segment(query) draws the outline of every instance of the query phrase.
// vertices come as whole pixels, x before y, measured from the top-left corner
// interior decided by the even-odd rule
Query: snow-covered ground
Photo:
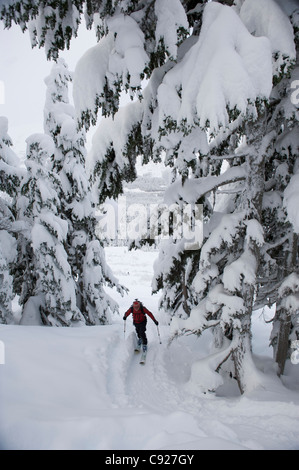
[[[207,336],[199,340],[192,336],[181,338],[168,346],[169,331],[165,315],[157,311],[159,297],[151,295],[152,265],[158,253],[137,251],[130,253],[123,247],[107,248],[107,259],[120,281],[130,287],[129,295],[122,298],[115,294],[120,306],[120,316],[113,318],[113,324],[105,327],[57,328],[14,326],[0,326],[0,339],[5,348],[5,364],[0,365],[0,449],[79,449],[130,450],[153,449],[160,450],[229,449],[299,449],[299,366],[288,364],[285,386],[275,375],[270,349],[266,348],[270,326],[265,324],[261,313],[254,316],[253,337],[256,364],[264,374],[264,387],[246,396],[240,396],[236,387],[226,384],[215,394],[201,394],[190,381],[191,365],[206,352],[209,342]],[[134,330],[129,317],[125,336],[121,317],[136,296],[141,299],[160,321],[161,345],[154,324],[149,318],[148,325],[149,350],[146,365],[141,367],[133,348]]]

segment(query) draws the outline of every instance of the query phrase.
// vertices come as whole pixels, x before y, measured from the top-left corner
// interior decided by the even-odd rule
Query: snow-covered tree
[[[299,227],[298,222],[298,161],[299,139],[298,126],[299,116],[298,111],[299,105],[298,100],[292,99],[292,88],[299,78],[298,55],[299,38],[298,34],[299,28],[299,14],[293,14],[292,19],[296,36],[297,60],[296,66],[289,77],[281,80],[274,90],[275,109],[272,120],[276,122],[277,134],[273,155],[273,159],[268,163],[271,169],[264,198],[267,211],[269,246],[268,252],[271,256],[272,266],[270,278],[266,283],[266,287],[270,285],[269,301],[276,304],[276,313],[273,324],[273,329],[271,337],[271,342],[274,347],[274,356],[278,366],[278,375],[283,374],[286,360],[292,353],[291,347],[292,341],[299,338],[298,320],[299,316],[298,292],[296,281],[298,277],[298,249],[299,245],[298,240]]]
[[[121,292],[122,289],[106,265],[104,248],[96,237],[96,228],[97,224],[96,211],[90,184],[85,166],[86,154],[85,144],[86,138],[83,130],[78,130],[74,106],[70,105],[68,88],[72,78],[71,74],[64,60],[60,59],[53,66],[51,74],[45,80],[47,87],[47,96],[44,113],[44,125],[46,134],[50,135],[55,143],[56,150],[53,154],[52,166],[53,172],[58,174],[61,184],[59,196],[60,200],[59,214],[68,223],[68,232],[65,244],[73,278],[76,283],[76,294],[78,307],[88,324],[105,323],[109,322],[111,312],[117,310],[117,304],[107,294],[104,289],[105,285],[116,286]]]
[[[185,240],[176,241],[176,243],[170,240],[161,243],[159,251],[159,256],[155,264],[155,275],[153,283],[153,292],[163,291],[163,295],[160,301],[160,308],[169,313],[170,317],[174,315],[185,318],[190,314],[190,307],[191,309],[189,294],[187,286],[191,284],[188,278],[188,273],[185,269],[187,263],[184,257],[188,257],[188,252],[185,252],[184,247]]]
[[[72,2],[68,0],[59,1],[55,0],[44,1],[36,0],[19,0],[15,1],[5,0],[1,2],[0,11],[0,16],[4,21],[6,27],[10,27],[13,21],[21,27],[24,32],[28,27],[33,46],[45,47],[48,58],[57,58],[60,50],[69,47],[72,36],[76,36],[80,20],[80,13],[82,13],[82,7],[85,2],[81,0],[77,0]]]
[[[134,178],[135,157],[140,153],[147,162],[149,158],[160,159],[164,151],[166,164],[173,168],[173,184],[166,195],[173,203],[203,203],[206,225],[204,242],[199,255],[191,261],[181,252],[177,275],[180,280],[187,267],[194,281],[192,288],[198,304],[184,324],[176,326],[200,334],[210,326],[217,334],[218,354],[211,359],[211,376],[218,384],[219,370],[231,360],[241,392],[246,391],[256,376],[251,355],[251,317],[259,287],[265,288],[260,298],[266,300],[268,287],[262,281],[265,277],[278,262],[268,243],[269,237],[264,200],[274,150],[278,145],[278,137],[283,130],[273,118],[275,99],[273,87],[287,79],[296,59],[294,32],[287,14],[295,12],[294,3],[280,0],[223,0],[219,1],[173,0],[118,0],[106,2],[76,2],[77,12],[85,6],[89,26],[94,21],[100,41],[81,58],[75,71],[74,97],[81,124],[87,127],[96,122],[99,108],[107,119],[102,120],[94,140],[90,164],[95,184],[99,189],[99,198],[116,197],[122,190],[122,180]],[[26,14],[34,16],[34,23],[44,24],[41,12],[32,8],[32,3],[26,3],[29,9],[15,12],[6,7],[2,9],[3,19],[27,22]],[[47,27],[42,30],[49,51],[57,52],[58,45]],[[121,90],[126,91],[136,100],[125,108],[119,110]],[[178,259],[178,250],[174,252],[170,247],[171,261],[166,255],[161,273],[167,265],[171,271]],[[289,193],[293,193],[293,186],[283,195],[288,213],[292,213]],[[173,287],[177,279],[165,276],[166,288]],[[73,11],[69,2],[61,16],[62,20]],[[220,190],[227,200],[220,211]],[[285,299],[287,290],[281,287],[280,296]],[[55,31],[59,22],[56,15]]]
[[[12,197],[16,195],[18,188],[19,180],[20,176],[19,165],[19,159],[15,154],[12,149],[12,142],[8,134],[8,120],[4,117],[0,117],[0,191]]]
[[[230,357],[233,361],[234,369],[241,391],[245,391],[254,366],[251,357],[251,319],[256,293],[257,280],[264,266],[264,230],[262,216],[263,195],[265,190],[265,166],[272,149],[277,129],[271,121],[271,104],[269,100],[273,81],[279,82],[288,72],[295,60],[294,36],[288,17],[274,1],[246,2],[239,2],[235,9],[212,2],[205,6],[200,29],[181,44],[177,51],[176,61],[170,59],[153,73],[143,93],[143,101],[132,104],[130,112],[120,111],[126,118],[117,113],[114,122],[101,124],[94,141],[93,158],[101,162],[110,162],[111,174],[115,165],[122,164],[127,157],[127,145],[138,128],[139,139],[134,142],[140,151],[140,143],[146,156],[151,152],[156,155],[166,152],[166,163],[174,167],[176,180],[169,191],[171,202],[197,203],[201,200],[208,211],[212,193],[224,186],[242,182],[242,186],[235,187],[236,196],[230,199],[231,206],[224,217],[218,217],[213,208],[208,215],[210,233],[202,248],[199,269],[194,286],[201,309],[195,309],[190,318],[194,330],[201,332],[208,327],[220,326],[224,337],[231,340],[215,367],[217,371]],[[268,16],[269,7],[284,40],[280,44]],[[88,53],[78,66],[77,77],[80,84],[80,70],[93,63]],[[89,54],[107,52],[102,42]],[[218,163],[225,160],[230,162],[226,170]],[[239,150],[241,137],[246,142]],[[78,106],[83,112],[82,101],[78,100]],[[165,262],[170,267],[172,263],[168,258]],[[183,266],[176,279],[185,271]],[[168,249],[174,261],[173,250]]]
[[[30,233],[30,240],[32,247],[32,259],[30,263],[34,276],[31,280],[32,286],[30,290],[32,295],[39,299],[39,308],[43,324],[47,325],[68,326],[73,322],[83,321],[83,319],[76,305],[76,295],[75,284],[64,246],[67,237],[68,227],[67,221],[63,220],[59,215],[60,203],[58,189],[61,183],[51,170],[49,164],[55,150],[54,142],[50,137],[43,134],[34,134],[27,139],[27,156],[26,165],[28,172],[28,178],[23,181],[22,188],[23,199],[21,207],[20,219],[27,223]]]
[[[3,235],[4,235],[2,231],[0,231],[0,239],[1,243],[0,250],[0,323],[10,323],[12,319],[12,308],[11,303],[14,297],[13,292],[13,287],[12,278],[9,271],[8,263],[6,257],[3,252]],[[5,235],[8,233],[4,231]]]
[[[94,237],[87,244],[86,251],[83,262],[83,286],[84,290],[83,301],[84,309],[83,311],[90,324],[106,324],[110,322],[111,316],[111,312],[118,311],[118,304],[109,296],[105,290],[105,286],[113,287],[117,286],[118,291],[122,294],[125,290],[125,288],[119,285],[111,270],[106,263],[104,250],[99,240]]]
[[[222,217],[216,228],[212,230],[202,248],[200,266],[194,285],[200,301],[199,306],[193,311],[190,320],[185,323],[190,325],[190,329],[196,330],[195,325],[199,325],[198,334],[210,327],[222,332],[219,345],[223,346],[223,335],[231,341],[218,356],[216,363],[213,357],[214,369],[217,373],[230,356],[234,361],[234,372],[242,392],[246,389],[254,375],[250,357],[251,315],[259,288],[271,270],[271,260],[265,246],[265,234],[267,227],[263,218],[263,204],[266,187],[276,137],[283,132],[273,116],[273,109],[276,97],[274,92],[274,97],[270,97],[269,104],[258,106],[256,116],[242,118],[243,123],[237,130],[240,135],[246,138],[245,144],[236,148],[230,158],[231,165],[217,177],[211,176],[194,181],[187,181],[180,192],[180,196],[191,194],[191,184],[199,197],[214,189],[219,189],[224,183],[230,183],[231,192],[229,213]],[[268,37],[273,55],[273,69],[274,83],[280,81],[287,73],[295,58],[294,38],[292,29],[287,17],[275,4],[249,2],[244,1],[240,10],[240,17],[250,32]],[[271,5],[273,18],[281,25],[283,40],[279,45],[275,42],[276,36],[269,27],[266,4]],[[232,121],[233,127],[240,120],[240,114],[236,121]],[[270,56],[264,50],[264,58]],[[216,138],[221,142],[219,132]],[[237,67],[231,67],[237,73]],[[225,143],[222,139],[222,151]],[[236,183],[239,179],[243,184]],[[228,159],[228,155],[223,156]]]
[[[15,212],[14,208],[18,191],[19,181],[21,174],[19,167],[19,161],[12,149],[12,142],[8,134],[8,120],[4,117],[0,117],[0,323],[10,323],[12,319],[12,310],[11,303],[14,297],[13,280],[11,273],[16,256],[16,241],[13,226],[15,219]]]

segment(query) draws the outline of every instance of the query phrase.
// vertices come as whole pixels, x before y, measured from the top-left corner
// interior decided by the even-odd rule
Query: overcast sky
[[[9,134],[13,140],[14,150],[24,154],[26,146],[25,139],[31,134],[38,132],[43,132],[43,112],[46,90],[44,79],[50,72],[53,63],[46,60],[45,49],[31,48],[29,32],[22,33],[20,27],[14,25],[11,29],[7,30],[0,23],[0,116],[7,116],[9,123]],[[72,40],[70,51],[62,52],[61,56],[67,61],[70,70],[74,70],[76,64],[85,51],[96,44],[95,32],[91,31],[86,31],[84,20],[80,28],[78,38]],[[4,104],[1,90],[4,84]]]

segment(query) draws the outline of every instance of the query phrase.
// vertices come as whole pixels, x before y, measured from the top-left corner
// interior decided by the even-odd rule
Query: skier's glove
[[[127,318],[124,314],[123,320],[125,321]]]
[[[158,327],[159,323],[158,320],[157,322],[156,320],[155,323]]]

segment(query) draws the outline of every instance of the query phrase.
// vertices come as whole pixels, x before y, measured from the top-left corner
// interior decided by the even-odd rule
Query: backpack
[[[141,312],[144,316],[144,321],[147,322],[147,317],[144,311],[143,304],[140,302],[139,301],[140,306],[140,310]],[[131,311],[133,318],[134,321],[134,309],[132,304],[131,309]]]

